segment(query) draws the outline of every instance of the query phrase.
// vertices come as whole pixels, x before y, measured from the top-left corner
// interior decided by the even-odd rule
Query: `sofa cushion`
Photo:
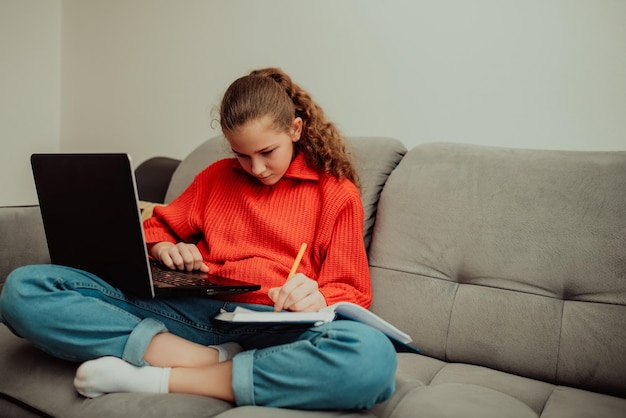
[[[361,183],[361,196],[365,214],[364,237],[366,249],[369,245],[376,215],[377,204],[382,189],[389,175],[401,160],[406,151],[405,147],[399,140],[388,138],[358,137],[346,139],[349,150],[354,156],[355,167],[359,175]],[[228,158],[233,156],[223,136],[217,136],[204,142],[193,151],[180,164],[174,173],[164,201],[168,203],[184,191],[193,180],[196,174],[212,163],[222,158]]]
[[[375,406],[372,411],[378,416],[393,417],[414,417],[417,410],[425,417],[476,417],[555,418],[622,417],[626,411],[626,399],[596,393],[548,383],[469,364],[449,363],[421,355],[401,353],[398,359],[397,386],[396,393],[393,398],[386,402]]]
[[[321,411],[301,410],[295,411],[290,409],[252,406],[243,406],[228,410],[218,415],[216,418],[302,418],[375,418],[376,416],[371,414],[366,411]]]
[[[526,418],[538,418],[537,414],[521,402],[510,396],[494,390],[475,385],[452,383],[416,388],[394,412],[395,416],[407,417],[416,411],[425,417],[434,418],[455,418],[459,417],[470,418],[501,418],[505,417]]]
[[[223,136],[217,136],[203,142],[181,161],[172,175],[165,197],[164,202],[168,203],[182,193],[191,183],[196,175],[205,168],[214,162],[224,158],[229,158],[234,157]]]
[[[12,207],[0,207],[0,253],[3,257],[0,261],[0,288],[9,273],[17,267],[28,264],[48,263],[50,260],[40,211],[38,206],[14,206]]]
[[[424,353],[446,361],[471,363],[529,377],[626,397],[626,364],[624,360],[626,305],[626,152],[583,152],[511,149],[457,144],[425,144],[410,150],[390,176],[380,199],[375,229],[369,255],[375,296],[371,309],[411,334]]]

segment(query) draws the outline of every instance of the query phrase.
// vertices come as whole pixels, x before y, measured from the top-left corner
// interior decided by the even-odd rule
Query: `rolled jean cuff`
[[[143,357],[148,346],[156,334],[167,332],[166,326],[161,322],[152,318],[147,318],[140,321],[129,336],[123,352],[122,358],[133,365],[142,366],[149,365],[143,358]]]
[[[251,405],[255,405],[253,381],[253,369],[255,349],[242,352],[233,358],[232,371],[232,387],[236,403],[238,406]]]

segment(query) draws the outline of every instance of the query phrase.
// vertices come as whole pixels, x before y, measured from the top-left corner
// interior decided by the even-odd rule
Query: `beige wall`
[[[23,0],[0,0],[0,205],[17,205],[35,203],[36,199],[29,161],[30,154],[34,152],[53,152],[58,150],[60,142],[61,100],[61,1]]]
[[[17,123],[0,129],[4,141],[13,136],[29,145],[12,149],[10,175],[21,182],[1,180],[0,204],[31,202],[32,194],[22,192],[30,180],[24,169],[26,150],[60,147],[61,151],[129,151],[137,164],[154,155],[183,157],[202,141],[218,132],[211,127],[211,111],[230,81],[254,68],[273,65],[282,67],[311,92],[347,135],[381,135],[398,137],[409,147],[428,141],[451,141],[502,146],[573,149],[626,149],[626,24],[626,2],[619,0],[530,0],[526,1],[466,0],[319,0],[314,2],[286,0],[65,0],[61,2],[0,0],[0,19],[7,20],[3,8],[16,9],[19,13],[7,30],[11,42],[3,35],[0,45],[18,55],[32,57],[49,54],[45,69],[53,75],[43,80],[10,66],[9,77],[2,76],[2,83],[10,86],[9,96],[0,98],[3,107],[24,100],[25,93],[13,85],[41,85],[26,89],[45,97],[35,105],[15,109],[12,119],[32,121],[26,129]],[[23,24],[38,26],[38,36],[28,36]],[[37,142],[35,136],[48,138],[46,143]]]

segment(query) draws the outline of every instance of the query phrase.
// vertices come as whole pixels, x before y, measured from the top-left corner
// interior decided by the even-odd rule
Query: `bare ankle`
[[[194,343],[169,333],[162,333],[156,335],[149,344],[144,354],[144,360],[151,365],[161,367],[201,367],[213,365],[218,363],[219,355],[217,350],[203,345]]]
[[[214,397],[220,399],[231,402],[235,401],[232,385],[232,361],[227,361],[207,367],[187,368],[173,368],[169,377],[169,393],[183,393]]]

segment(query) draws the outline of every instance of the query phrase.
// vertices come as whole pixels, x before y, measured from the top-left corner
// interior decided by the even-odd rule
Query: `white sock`
[[[168,393],[169,375],[172,368],[162,368],[149,366],[141,367],[134,366],[119,358],[107,356],[83,363],[78,369],[74,381],[74,385],[77,391],[82,395],[89,398],[97,397],[107,393],[122,392],[153,393]]]
[[[210,345],[209,347],[213,348],[217,350],[219,354],[219,362],[222,362],[230,360],[242,351],[243,351],[242,347],[236,342],[229,342],[219,345]]]

